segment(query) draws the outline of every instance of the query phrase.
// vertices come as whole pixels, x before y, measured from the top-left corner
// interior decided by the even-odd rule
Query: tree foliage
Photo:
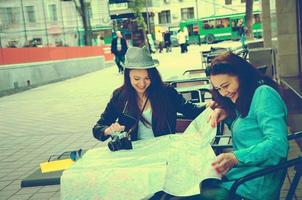
[[[145,31],[147,30],[147,26],[145,22],[144,18],[142,14],[142,12],[146,5],[146,1],[144,0],[132,0],[130,1],[129,2],[129,7],[133,12],[135,16],[135,20],[137,24],[138,28],[139,29]]]

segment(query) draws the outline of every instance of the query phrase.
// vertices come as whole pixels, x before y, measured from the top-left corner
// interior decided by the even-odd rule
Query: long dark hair
[[[167,86],[163,82],[161,76],[156,68],[150,68],[146,69],[149,77],[151,81],[150,85],[145,92],[150,101],[152,109],[152,118],[156,121],[156,125],[158,129],[163,129],[167,122],[168,99],[164,88]],[[145,125],[151,123],[146,120],[142,115],[138,105],[137,98],[138,98],[137,93],[131,84],[130,79],[130,73],[131,69],[124,69],[124,82],[120,89],[128,102],[127,108],[130,113],[134,114],[136,118],[142,121]]]
[[[235,107],[239,112],[242,117],[246,117],[249,111],[252,99],[255,91],[260,85],[265,84],[270,86],[279,92],[277,83],[273,81],[270,77],[264,75],[251,64],[242,58],[230,52],[228,52],[214,58],[211,63],[211,66],[206,69],[207,76],[222,74],[233,75],[238,77],[239,83],[239,96],[235,103],[235,104],[228,98],[221,95],[217,90],[213,89],[213,94],[214,100],[224,108],[230,115],[235,115]]]

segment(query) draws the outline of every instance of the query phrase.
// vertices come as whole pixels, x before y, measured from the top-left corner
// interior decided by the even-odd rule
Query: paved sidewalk
[[[20,183],[22,179],[26,177],[38,168],[40,163],[47,160],[50,155],[55,154],[59,154],[65,151],[79,149],[88,149],[99,146],[104,145],[104,143],[99,142],[92,137],[91,129],[106,105],[110,97],[113,90],[122,84],[123,76],[118,74],[115,66],[71,79],[39,87],[20,93],[0,98],[0,184],[0,199],[39,199],[43,200],[47,199],[56,200],[60,198],[60,186],[53,186],[20,188]],[[178,48],[174,48],[172,53],[157,53],[154,57],[160,60],[160,66],[158,67],[164,79],[174,76],[179,75],[188,68],[192,69],[201,67],[200,50],[209,48],[209,46],[189,46],[189,54],[180,54]],[[224,45],[229,46],[230,43],[216,44],[222,46]]]
[[[20,181],[25,177],[38,168],[40,162],[46,161],[51,154],[59,154],[65,151],[79,149],[88,149],[103,144],[92,138],[91,129],[110,97],[112,90],[121,84],[122,76],[115,72],[115,68],[112,67],[107,69],[102,70],[79,77],[60,82],[47,85],[29,90],[25,92],[0,98],[0,123],[1,127],[0,132],[0,151],[2,152],[0,156],[1,162],[0,166],[1,170],[0,175],[0,199],[6,199],[13,194],[12,199],[47,199],[54,196],[54,199],[59,199],[59,186],[43,187],[36,187],[20,189]]]

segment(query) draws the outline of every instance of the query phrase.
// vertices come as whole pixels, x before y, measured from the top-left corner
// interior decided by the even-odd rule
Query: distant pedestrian
[[[154,44],[154,40],[153,39],[152,34],[151,34],[147,31],[146,33],[148,45],[149,45],[149,52],[151,53],[155,53],[156,51]]]
[[[111,51],[115,56],[115,61],[118,68],[118,72],[121,73],[123,73],[124,70],[122,64],[124,64],[125,60],[125,55],[127,51],[128,47],[127,42],[123,37],[120,31],[116,31],[116,38],[113,39],[111,45]]]
[[[186,39],[185,35],[183,31],[179,30],[177,34],[177,39],[180,46],[181,52],[181,53],[185,53],[186,51]]]
[[[161,30],[158,30],[156,33],[156,39],[158,47],[159,54],[160,52],[161,54],[164,46],[163,33],[162,34]]]
[[[171,43],[171,35],[169,31],[167,30],[164,35],[164,45],[165,43],[166,52],[172,52]]]
[[[104,38],[103,36],[99,36],[98,44],[97,45],[101,47],[104,45],[105,45]]]
[[[189,35],[187,27],[184,27],[183,30],[182,30],[185,36],[185,40],[186,40],[184,48],[185,52],[188,52],[189,39]]]

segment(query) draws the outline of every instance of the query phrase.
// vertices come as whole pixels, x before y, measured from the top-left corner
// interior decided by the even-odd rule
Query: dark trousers
[[[166,52],[172,52],[171,43],[172,42],[166,41],[165,40],[165,44]]]
[[[118,68],[119,72],[123,72],[123,68],[122,64],[124,64],[125,60],[125,56],[117,55],[115,55],[115,62]]]
[[[182,43],[184,44],[180,44],[181,52],[182,53],[188,52],[187,51],[186,43]]]
[[[163,41],[159,42],[158,47],[159,53],[162,53],[163,48],[164,46],[163,47],[163,42],[161,42]]]
[[[209,178],[211,179],[206,179],[201,182],[200,185],[200,197],[199,195],[200,200],[243,200],[244,198],[240,197],[242,196],[236,195],[231,199],[229,197],[229,190],[228,190],[220,186],[221,181],[216,179],[213,179]],[[246,200],[248,200],[248,199],[244,199]]]

